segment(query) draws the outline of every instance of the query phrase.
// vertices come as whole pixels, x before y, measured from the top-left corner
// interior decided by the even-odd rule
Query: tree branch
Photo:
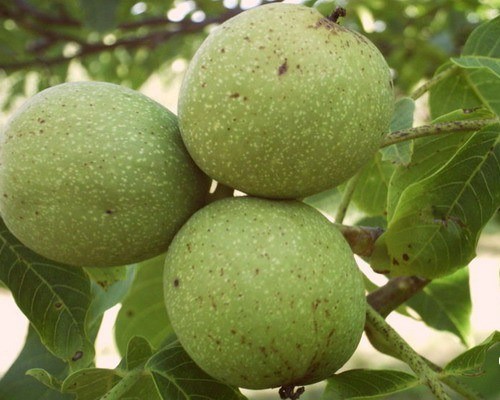
[[[21,16],[31,17],[37,21],[45,25],[56,25],[70,27],[77,27],[81,26],[79,21],[70,17],[64,12],[57,16],[44,12],[40,10],[24,0],[15,0],[15,3],[19,12],[18,14]]]
[[[18,24],[35,33],[49,39],[49,43],[44,43],[44,47],[62,41],[75,42],[80,46],[79,50],[70,56],[59,55],[50,57],[43,57],[37,56],[32,59],[0,64],[0,69],[11,71],[35,67],[46,67],[68,62],[74,59],[79,59],[94,54],[124,46],[129,49],[143,47],[154,48],[175,36],[181,34],[200,32],[206,27],[212,24],[219,24],[243,11],[241,8],[237,7],[215,17],[207,18],[200,22],[194,22],[187,18],[180,22],[173,22],[166,18],[154,18],[146,19],[140,22],[124,23],[120,27],[124,29],[139,28],[156,24],[167,25],[161,30],[156,30],[140,36],[132,36],[121,38],[110,44],[106,44],[102,41],[95,43],[84,42],[78,38],[48,29],[46,24],[39,26],[25,18],[19,11],[15,13],[4,8],[0,8],[0,14],[15,20]],[[47,21],[47,15],[34,8],[22,0],[17,0],[26,12],[40,22]],[[74,26],[81,26],[80,22],[71,19],[57,18],[53,17],[53,23],[59,23]]]
[[[430,280],[414,276],[408,277],[398,277],[390,279],[385,285],[374,291],[368,294],[367,299],[368,303],[380,314],[384,317],[388,315],[394,310],[423,289],[426,285],[430,283]]]
[[[430,136],[456,132],[476,131],[488,125],[499,122],[499,118],[490,118],[486,119],[466,120],[445,122],[427,125],[395,131],[386,136],[381,146],[382,147],[386,147],[399,142]]]
[[[373,252],[376,240],[381,236],[384,231],[382,228],[377,227],[355,226],[344,225],[335,223],[334,225],[339,229],[350,246],[353,253],[363,257],[370,257]]]

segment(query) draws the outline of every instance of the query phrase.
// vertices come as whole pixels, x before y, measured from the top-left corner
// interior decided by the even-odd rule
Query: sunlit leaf
[[[9,287],[17,304],[39,334],[44,345],[56,355],[70,364],[71,368],[80,368],[90,364],[94,357],[94,348],[87,335],[85,327],[86,314],[91,302],[90,289],[90,281],[87,274],[81,268],[67,266],[50,261],[34,253],[19,242],[1,222],[0,229],[0,279]]]
[[[500,204],[500,187],[498,179],[500,175],[500,124],[494,124],[486,127],[472,135],[447,164],[433,174],[424,179],[411,184],[403,191],[388,225],[387,231],[378,239],[372,259],[372,266],[375,270],[388,271],[394,275],[419,275],[429,278],[434,278],[448,274],[465,265],[475,256],[476,246],[479,234]]]

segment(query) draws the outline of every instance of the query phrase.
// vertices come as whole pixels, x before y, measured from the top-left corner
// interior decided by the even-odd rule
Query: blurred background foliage
[[[243,10],[260,4],[261,0],[120,0],[0,0],[0,77],[1,109],[7,111],[18,97],[29,96],[45,88],[71,79],[71,72],[78,68],[80,78],[118,83],[138,90],[152,75],[159,76],[166,83],[180,73],[211,28]],[[470,32],[483,21],[495,17],[500,7],[500,0],[352,0],[348,1],[306,0],[307,4],[316,6],[322,11],[332,9],[336,4],[347,8],[347,17],[340,22],[365,34],[378,46],[394,70],[395,84],[400,94],[408,93],[423,78],[429,78],[437,68],[452,55],[457,55]]]

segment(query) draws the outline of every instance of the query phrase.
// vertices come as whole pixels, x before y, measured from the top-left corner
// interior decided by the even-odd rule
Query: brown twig
[[[4,63],[0,65],[0,69],[11,71],[35,67],[49,67],[105,51],[112,50],[118,47],[124,47],[130,49],[145,47],[152,49],[178,35],[200,32],[209,25],[221,23],[243,11],[240,7],[229,9],[225,12],[215,17],[207,18],[200,22],[194,22],[189,18],[179,22],[175,22],[163,17],[154,17],[135,22],[122,23],[118,29],[139,29],[145,26],[162,25],[163,29],[154,31],[141,35],[129,36],[118,39],[114,43],[94,42],[86,42],[79,38],[51,29],[53,25],[81,26],[81,22],[65,17],[52,17],[39,10],[22,0],[16,0],[17,9],[8,8],[0,5],[0,16],[12,19],[25,29],[36,34],[42,46],[34,46],[36,51],[37,55],[30,59]],[[63,54],[47,57],[39,56],[40,50],[45,50],[55,44],[60,43],[73,42],[79,44],[79,49],[69,57]]]
[[[384,231],[381,227],[350,226],[339,224],[335,224],[349,244],[353,253],[363,257],[369,257],[373,252],[376,240],[381,236]]]
[[[430,283],[430,280],[414,276],[408,277],[398,277],[390,279],[385,285],[367,295],[367,302],[381,315],[385,317],[413,296],[422,290],[426,285]]]

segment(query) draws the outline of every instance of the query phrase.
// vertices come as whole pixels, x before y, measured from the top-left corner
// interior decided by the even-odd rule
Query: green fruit
[[[347,242],[334,226],[316,210],[303,203],[295,201],[277,201],[246,197],[219,200],[196,212],[181,229],[173,240],[166,257],[164,289],[167,310],[173,327],[182,345],[197,364],[209,374],[231,385],[254,389],[314,383],[330,376],[348,360],[357,346],[363,330],[366,306],[362,278]]]
[[[109,266],[127,264],[150,258],[166,250],[173,236],[190,215],[203,205],[209,182],[208,178],[195,166],[182,143],[175,116],[162,106],[139,93],[113,84],[94,82],[80,82],[63,84],[44,90],[27,101],[12,117],[4,129],[0,144],[0,211],[7,226],[20,241],[36,252],[50,259],[67,264],[83,266]]]
[[[196,163],[211,177],[227,185],[256,196],[278,198],[301,198],[336,186],[355,174],[375,153],[388,129],[393,109],[393,97],[390,71],[382,55],[367,38],[325,18],[316,10],[301,5],[285,4],[269,4],[245,11],[215,29],[197,51],[187,71],[181,88],[178,107],[180,129],[187,148]]]

